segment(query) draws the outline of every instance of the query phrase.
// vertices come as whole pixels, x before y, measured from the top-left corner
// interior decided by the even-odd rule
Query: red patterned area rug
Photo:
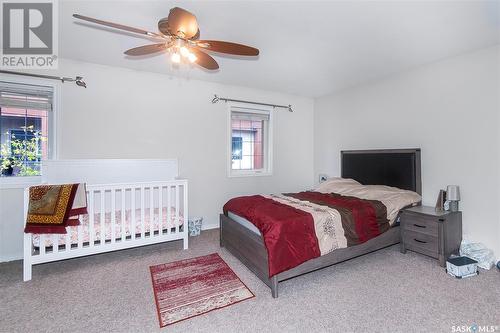
[[[161,328],[162,327],[203,314],[213,310],[222,308],[254,297],[254,295],[223,260],[217,253],[150,267],[154,293]]]

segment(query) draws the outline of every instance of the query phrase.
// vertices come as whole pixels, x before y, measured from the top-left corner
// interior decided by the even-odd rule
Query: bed
[[[117,159],[81,160],[54,160],[42,162],[42,184],[86,183],[87,208],[88,214],[79,216],[80,225],[66,227],[67,234],[24,234],[24,252],[23,281],[31,281],[33,265],[126,249],[182,239],[184,249],[188,249],[188,229],[184,219],[188,217],[188,180],[178,178],[178,161],[174,159],[154,159],[131,160]],[[29,187],[24,190],[24,216],[26,221],[29,202]]]
[[[377,236],[359,244],[335,249],[330,252],[306,261],[291,268],[272,275],[269,254],[261,232],[255,225],[240,215],[229,210],[220,215],[220,245],[225,248],[236,257],[269,287],[274,298],[278,297],[278,289],[279,283],[285,280],[359,256],[396,244],[400,242],[399,212],[397,212],[389,228]],[[341,178],[352,179],[364,185],[384,185],[421,194],[422,190],[421,183],[420,149],[392,149],[388,150],[353,150],[341,152]]]

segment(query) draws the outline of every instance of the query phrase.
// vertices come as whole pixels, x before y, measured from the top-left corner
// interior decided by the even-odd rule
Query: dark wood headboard
[[[416,149],[398,149],[376,150],[347,150],[341,151],[341,177],[354,179],[365,185],[385,185],[413,191],[422,194],[420,148]]]

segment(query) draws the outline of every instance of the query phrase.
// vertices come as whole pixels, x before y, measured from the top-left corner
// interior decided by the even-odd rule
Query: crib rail
[[[76,227],[68,227],[66,235],[40,235],[24,234],[24,281],[31,280],[32,271],[32,265],[130,248],[169,241],[182,239],[184,249],[188,248],[188,180],[174,180],[168,181],[126,184],[111,184],[87,185],[87,204],[88,214],[79,216],[80,225]],[[29,189],[25,189],[24,202],[25,218],[27,215]]]

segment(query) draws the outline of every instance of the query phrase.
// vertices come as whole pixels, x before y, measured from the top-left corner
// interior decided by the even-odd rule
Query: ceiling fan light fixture
[[[177,63],[177,64],[181,62],[181,57],[179,53],[178,52],[174,52],[171,56],[171,60],[173,63]]]
[[[187,47],[183,46],[181,47],[180,48],[180,54],[184,57],[189,57],[190,53]]]
[[[196,55],[192,53],[189,53],[187,57],[188,57],[188,60],[192,63],[193,63],[198,59]]]

